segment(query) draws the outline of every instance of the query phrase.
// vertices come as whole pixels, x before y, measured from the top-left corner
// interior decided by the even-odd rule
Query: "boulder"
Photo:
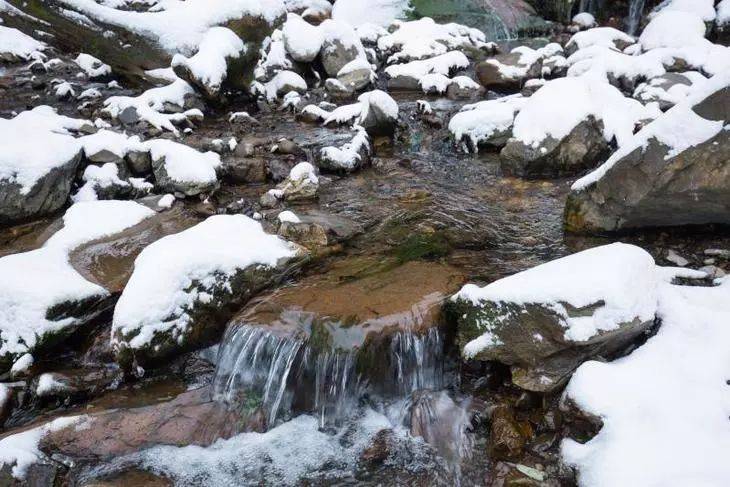
[[[48,215],[62,208],[67,202],[80,160],[82,152],[80,148],[69,160],[58,165],[39,178],[29,190],[14,181],[0,179],[0,227]]]
[[[218,339],[234,310],[260,291],[290,271],[295,260],[304,255],[303,249],[276,236],[266,234],[259,223],[242,215],[216,215],[185,231],[163,238],[145,248],[135,261],[134,271],[115,308],[112,326],[112,341],[117,361],[128,370],[135,370],[135,366],[153,366],[184,351],[202,348]],[[200,252],[200,248],[206,248],[208,252]]]
[[[331,19],[327,19],[317,28],[323,33],[324,37],[321,45],[320,56],[321,61],[326,73],[331,77],[337,77],[338,74],[345,66],[359,58],[365,58],[364,48],[359,38],[352,27],[346,23]]]
[[[398,104],[387,93],[380,90],[375,90],[361,95],[358,100],[362,105],[362,110],[358,124],[366,130],[369,135],[393,135],[397,126],[399,110]]]
[[[558,139],[549,136],[537,145],[529,145],[515,138],[510,139],[500,153],[500,161],[502,169],[506,174],[523,177],[558,177],[577,174],[586,169],[592,168],[607,152],[609,147],[603,136],[603,123],[596,120],[592,115],[585,120],[581,122],[564,138]]]
[[[601,232],[646,227],[730,223],[730,166],[727,161],[730,150],[730,132],[721,128],[730,121],[730,84],[726,76],[714,77],[701,92],[694,93],[685,101],[677,105],[645,127],[595,171],[574,183],[566,204],[565,223],[567,229],[576,232]],[[679,139],[671,134],[684,134]]]
[[[502,363],[511,366],[513,383],[527,391],[551,392],[561,387],[582,362],[597,357],[610,358],[623,352],[643,333],[654,324],[659,276],[653,258],[646,252],[635,246],[617,243],[588,250],[556,260],[494,282],[482,288],[469,283],[449,302],[449,309],[457,324],[457,341],[464,358]]]
[[[223,158],[221,171],[223,179],[233,183],[247,183],[262,182],[266,181],[266,161],[261,158],[247,158],[235,156],[235,157]]]

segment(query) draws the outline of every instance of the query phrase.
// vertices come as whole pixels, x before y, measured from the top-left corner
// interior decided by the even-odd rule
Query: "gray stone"
[[[590,116],[580,123],[565,137],[559,140],[549,136],[536,147],[524,143],[516,139],[510,139],[500,153],[501,167],[505,173],[522,177],[559,177],[577,174],[584,170],[595,166],[608,151],[608,145],[603,136],[603,123]]]

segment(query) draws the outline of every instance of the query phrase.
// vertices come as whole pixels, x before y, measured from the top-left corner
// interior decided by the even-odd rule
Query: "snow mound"
[[[581,122],[591,116],[603,122],[603,131],[604,137],[608,142],[615,138],[620,147],[632,138],[636,123],[645,119],[655,118],[659,112],[655,106],[653,111],[636,100],[627,98],[616,88],[605,82],[588,77],[558,78],[548,82],[530,97],[514,120],[513,137],[525,144],[535,147],[548,137],[560,140],[565,137]]]
[[[467,300],[478,306],[481,301],[504,302],[519,304],[538,304],[549,307],[564,317],[565,339],[576,341],[586,341],[600,332],[614,330],[622,323],[631,322],[637,317],[643,322],[652,320],[656,312],[658,276],[653,258],[644,250],[636,246],[619,243],[614,243],[573,254],[541,265],[499,280],[481,288],[473,284],[466,285],[452,299]],[[567,304],[576,308],[583,308],[600,302],[605,303],[590,316],[570,317],[565,306]],[[475,344],[466,346],[474,356],[486,343],[478,337]]]
[[[0,356],[19,356],[34,349],[37,343],[50,333],[59,332],[77,325],[78,320],[72,317],[55,320],[47,318],[47,311],[55,305],[108,295],[107,291],[83,278],[68,262],[68,254],[75,248],[87,242],[119,232],[154,214],[153,210],[132,201],[95,201],[77,203],[69,208],[63,218],[64,226],[49,239],[42,248],[28,252],[0,257],[0,275],[5,276],[0,282]]]
[[[622,31],[609,27],[597,27],[574,34],[566,45],[566,48],[573,46],[582,49],[593,46],[598,46],[616,49],[616,43],[619,42],[627,44],[633,44],[635,39]]]
[[[81,149],[81,143],[71,135],[89,123],[85,120],[75,119],[59,115],[50,106],[40,106],[31,110],[22,112],[11,119],[0,119],[0,179],[16,183],[22,187],[21,193],[27,194],[38,180],[55,168],[69,162]],[[32,142],[28,137],[32,135]]]
[[[582,12],[575,15],[572,19],[572,23],[577,25],[583,28],[588,28],[595,27],[597,24],[595,17],[591,14],[587,12]]]
[[[402,17],[410,8],[408,0],[337,0],[332,9],[332,18],[339,21],[343,21],[355,27],[368,23],[387,27],[397,18]]]
[[[700,17],[704,22],[712,22],[716,17],[716,13],[714,5],[714,0],[668,0],[661,3],[650,15],[652,18],[666,12],[676,12],[691,13]]]
[[[645,50],[663,47],[675,47],[679,48],[692,45],[704,39],[706,27],[702,18],[695,13],[675,10],[666,10],[655,16],[644,29],[638,41]]]
[[[88,54],[80,53],[73,61],[86,73],[89,78],[95,78],[109,75],[112,71],[111,67],[100,60]]]
[[[664,283],[659,286],[658,314],[662,322],[657,334],[629,355],[610,363],[586,362],[574,374],[565,392],[581,409],[602,418],[604,425],[596,437],[583,444],[567,439],[562,444],[562,456],[564,461],[578,469],[580,485],[603,487],[622,485],[655,485],[674,486],[697,485],[716,486],[725,485],[730,477],[730,464],[726,460],[725,452],[730,451],[730,435],[727,430],[730,401],[726,385],[730,352],[726,345],[730,340],[730,279],[726,279],[717,287],[683,287]]]
[[[145,248],[136,259],[133,273],[115,308],[112,327],[113,336],[120,332],[126,336],[135,335],[128,343],[131,348],[141,348],[149,344],[157,333],[170,333],[174,336],[183,336],[191,319],[188,312],[196,303],[210,298],[207,293],[191,286],[195,281],[205,286],[214,284],[216,275],[230,277],[238,271],[254,265],[274,267],[280,259],[294,256],[297,252],[292,245],[276,236],[266,234],[259,223],[243,215],[219,215],[210,217],[201,223],[185,231],[162,238]]]
[[[484,101],[462,107],[461,111],[451,118],[448,128],[454,138],[458,142],[467,142],[465,149],[470,150],[476,150],[479,145],[488,141],[498,134],[511,131],[515,116],[522,108],[529,99],[519,95],[514,95],[491,100]]]
[[[0,60],[6,57],[11,60],[18,59],[26,61],[33,60],[41,60],[45,58],[43,52],[47,46],[42,42],[38,41],[16,29],[7,27],[0,25]]]

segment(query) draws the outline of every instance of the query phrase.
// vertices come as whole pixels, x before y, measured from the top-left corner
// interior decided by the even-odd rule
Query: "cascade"
[[[629,10],[627,20],[627,33],[630,35],[636,35],[640,24],[645,4],[645,0],[631,0],[629,6]]]

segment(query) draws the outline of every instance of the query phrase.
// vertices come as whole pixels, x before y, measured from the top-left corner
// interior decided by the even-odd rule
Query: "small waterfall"
[[[632,36],[637,34],[643,13],[645,5],[645,0],[631,0],[629,7],[629,11],[627,19],[627,33]]]
[[[443,346],[439,331],[433,328],[422,334],[405,330],[378,337],[386,346],[375,340],[361,349],[344,350],[331,348],[322,350],[310,345],[304,335],[281,335],[268,327],[243,325],[230,327],[220,348],[213,388],[213,399],[251,412],[259,408],[264,411],[269,429],[293,411],[313,411],[317,413],[321,427],[339,424],[356,405],[360,397],[368,390],[384,396],[406,397],[415,390],[440,388],[443,384]]]

